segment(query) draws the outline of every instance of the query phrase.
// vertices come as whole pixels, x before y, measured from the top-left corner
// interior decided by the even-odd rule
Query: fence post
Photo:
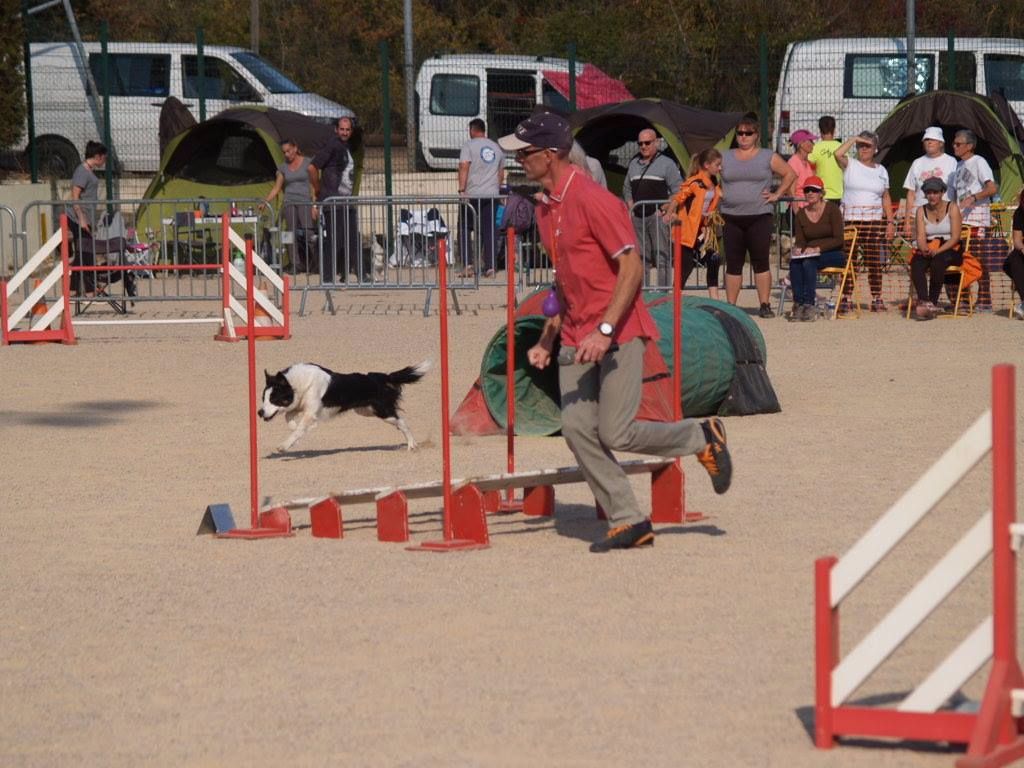
[[[196,29],[197,61],[197,76],[199,99],[199,122],[206,121],[205,82],[204,41],[204,31],[201,26]]]
[[[394,233],[392,211],[390,202],[393,192],[391,127],[390,118],[390,88],[389,49],[387,41],[381,41],[379,45],[380,57],[380,66],[382,81],[382,128],[384,136],[384,156],[385,194],[389,202],[386,208],[386,249],[391,247],[394,240]],[[411,167],[415,168],[415,155],[416,151],[415,140],[407,137],[406,147],[407,157],[412,153]]]
[[[570,112],[575,112],[577,108],[576,73],[576,67],[577,47],[575,42],[570,42],[567,46],[567,53],[569,73],[568,74]]]
[[[952,90],[957,90],[955,43],[955,37],[954,32],[951,28],[947,35],[947,89]]]
[[[26,100],[26,116],[27,122],[30,171],[32,183],[38,183],[38,154],[35,141],[34,108],[31,71],[30,22],[29,4],[28,0],[22,0],[22,9],[24,48],[23,54],[24,58],[24,80]]]
[[[102,20],[100,27],[101,59],[101,68],[103,83],[103,142],[108,150],[108,160],[105,164],[105,175],[106,197],[108,201],[114,199],[113,182],[113,165],[112,158],[117,156],[113,151],[111,132],[110,101],[110,81],[108,43],[109,34],[108,21]],[[107,212],[112,213],[112,206],[108,203]]]
[[[770,129],[768,117],[768,51],[766,34],[762,32],[759,37],[759,71],[760,93],[760,123],[761,147],[768,148],[770,140]]]
[[[391,110],[390,103],[390,82],[389,49],[387,41],[381,41],[379,45],[382,97],[382,124],[384,149],[385,196],[392,196],[392,147],[390,114]],[[407,141],[407,151],[415,152],[415,147],[409,147]]]

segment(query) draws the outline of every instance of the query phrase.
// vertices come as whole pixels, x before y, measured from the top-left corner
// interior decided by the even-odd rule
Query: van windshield
[[[241,64],[267,88],[270,93],[279,94],[293,94],[304,93],[303,89],[274,67],[254,53],[247,51],[233,52],[231,56]]]

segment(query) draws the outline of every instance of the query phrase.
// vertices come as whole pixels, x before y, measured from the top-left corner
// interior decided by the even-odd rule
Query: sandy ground
[[[82,328],[78,347],[26,346],[0,349],[0,458],[4,479],[0,525],[0,762],[4,765],[396,765],[951,766],[954,755],[940,749],[888,749],[857,744],[822,753],[812,747],[812,563],[817,556],[842,553],[987,406],[991,364],[1024,360],[1024,324],[999,316],[915,324],[890,315],[804,325],[758,320],[768,342],[768,368],[784,409],[781,414],[727,420],[736,471],[732,491],[716,498],[700,465],[687,459],[687,507],[712,515],[705,523],[661,528],[654,549],[596,556],[586,546],[604,531],[585,486],[560,487],[555,519],[491,518],[492,548],[468,554],[423,554],[376,542],[372,506],[350,507],[344,541],[313,539],[306,528],[289,540],[238,543],[194,535],[205,504],[229,501],[241,522],[248,516],[246,345],[214,343],[210,326]],[[425,448],[407,454],[397,430],[350,414],[312,432],[289,457],[260,460],[260,493],[279,499],[315,492],[440,478],[440,378],[435,373],[406,391],[407,420]],[[388,370],[438,355],[438,319],[419,316],[422,294],[351,294],[338,294],[339,314],[295,318],[293,340],[258,344],[259,369],[310,359],[340,370]],[[987,461],[971,474],[843,606],[843,647],[848,650],[988,506]],[[858,700],[910,690],[989,610],[988,560],[853,697]],[[454,408],[477,374],[483,345],[504,319],[497,290],[452,319],[451,395]],[[500,437],[452,440],[456,475],[503,470],[506,442]],[[572,464],[561,438],[518,440],[519,469]],[[438,537],[437,502],[414,503],[414,540]],[[287,434],[283,421],[259,429],[263,455]],[[969,698],[980,694],[983,673],[964,687]]]

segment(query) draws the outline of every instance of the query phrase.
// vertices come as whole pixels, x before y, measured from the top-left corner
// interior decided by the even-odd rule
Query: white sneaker
[[[1020,320],[1024,320],[1024,301],[1016,305],[1013,311],[1013,315],[1016,319]]]

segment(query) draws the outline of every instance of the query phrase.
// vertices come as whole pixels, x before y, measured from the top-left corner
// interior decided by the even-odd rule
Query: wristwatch
[[[614,327],[611,323],[605,322],[601,322],[598,327],[599,332],[604,336],[608,337],[612,337],[614,331]]]

